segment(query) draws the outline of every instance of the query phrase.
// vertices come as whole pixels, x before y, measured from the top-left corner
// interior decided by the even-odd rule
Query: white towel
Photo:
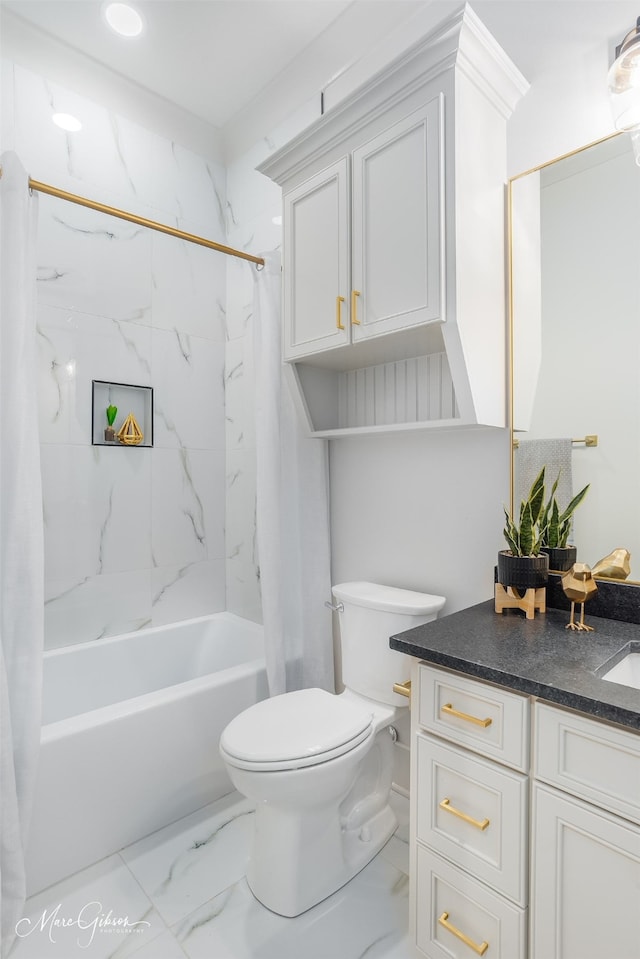
[[[566,508],[573,496],[572,469],[572,438],[556,438],[558,439],[521,440],[514,453],[514,513],[518,513],[520,504],[528,495],[533,482],[543,466],[546,465],[545,480],[545,502],[548,500],[553,484],[560,473],[556,496],[561,513]]]

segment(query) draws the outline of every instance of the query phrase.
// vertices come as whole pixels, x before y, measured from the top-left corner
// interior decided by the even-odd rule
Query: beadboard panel
[[[450,371],[445,352],[426,356],[414,357],[344,372],[337,377],[340,428],[378,426],[394,423],[405,423],[458,418],[459,414]]]

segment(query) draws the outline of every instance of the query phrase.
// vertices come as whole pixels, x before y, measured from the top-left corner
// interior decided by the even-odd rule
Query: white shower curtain
[[[35,243],[37,200],[29,195],[28,178],[15,153],[4,153],[0,159],[2,174],[0,181],[0,905],[3,959],[8,953],[25,899],[24,853],[34,792],[40,734],[43,631],[43,526],[36,381],[35,285],[36,281]]]
[[[256,397],[257,513],[258,548],[268,680],[271,695],[314,686],[334,691],[332,624],[331,613],[323,604],[331,599],[327,441],[306,437],[298,419],[292,398],[284,378],[281,356],[281,327],[280,306],[281,274],[279,253],[266,253],[264,269],[255,272],[253,331]]]

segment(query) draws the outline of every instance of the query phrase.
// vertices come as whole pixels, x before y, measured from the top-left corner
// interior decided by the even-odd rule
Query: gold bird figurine
[[[592,568],[592,575],[623,580],[627,578],[630,574],[630,552],[625,548],[616,548],[609,554],[598,561]]]
[[[564,628],[581,631],[593,631],[594,627],[587,625],[584,621],[584,603],[593,596],[597,590],[597,586],[593,578],[591,568],[585,563],[576,563],[562,577],[562,587],[565,594],[571,601],[571,612],[570,621]],[[576,602],[582,606],[579,623],[575,621],[575,606]]]

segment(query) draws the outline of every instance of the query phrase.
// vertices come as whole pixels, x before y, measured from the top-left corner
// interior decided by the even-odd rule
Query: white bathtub
[[[218,752],[218,740],[225,725],[243,709],[267,696],[262,627],[227,612],[46,652],[44,658],[43,719],[37,789],[27,854],[28,895],[32,894],[230,792],[232,787]]]

